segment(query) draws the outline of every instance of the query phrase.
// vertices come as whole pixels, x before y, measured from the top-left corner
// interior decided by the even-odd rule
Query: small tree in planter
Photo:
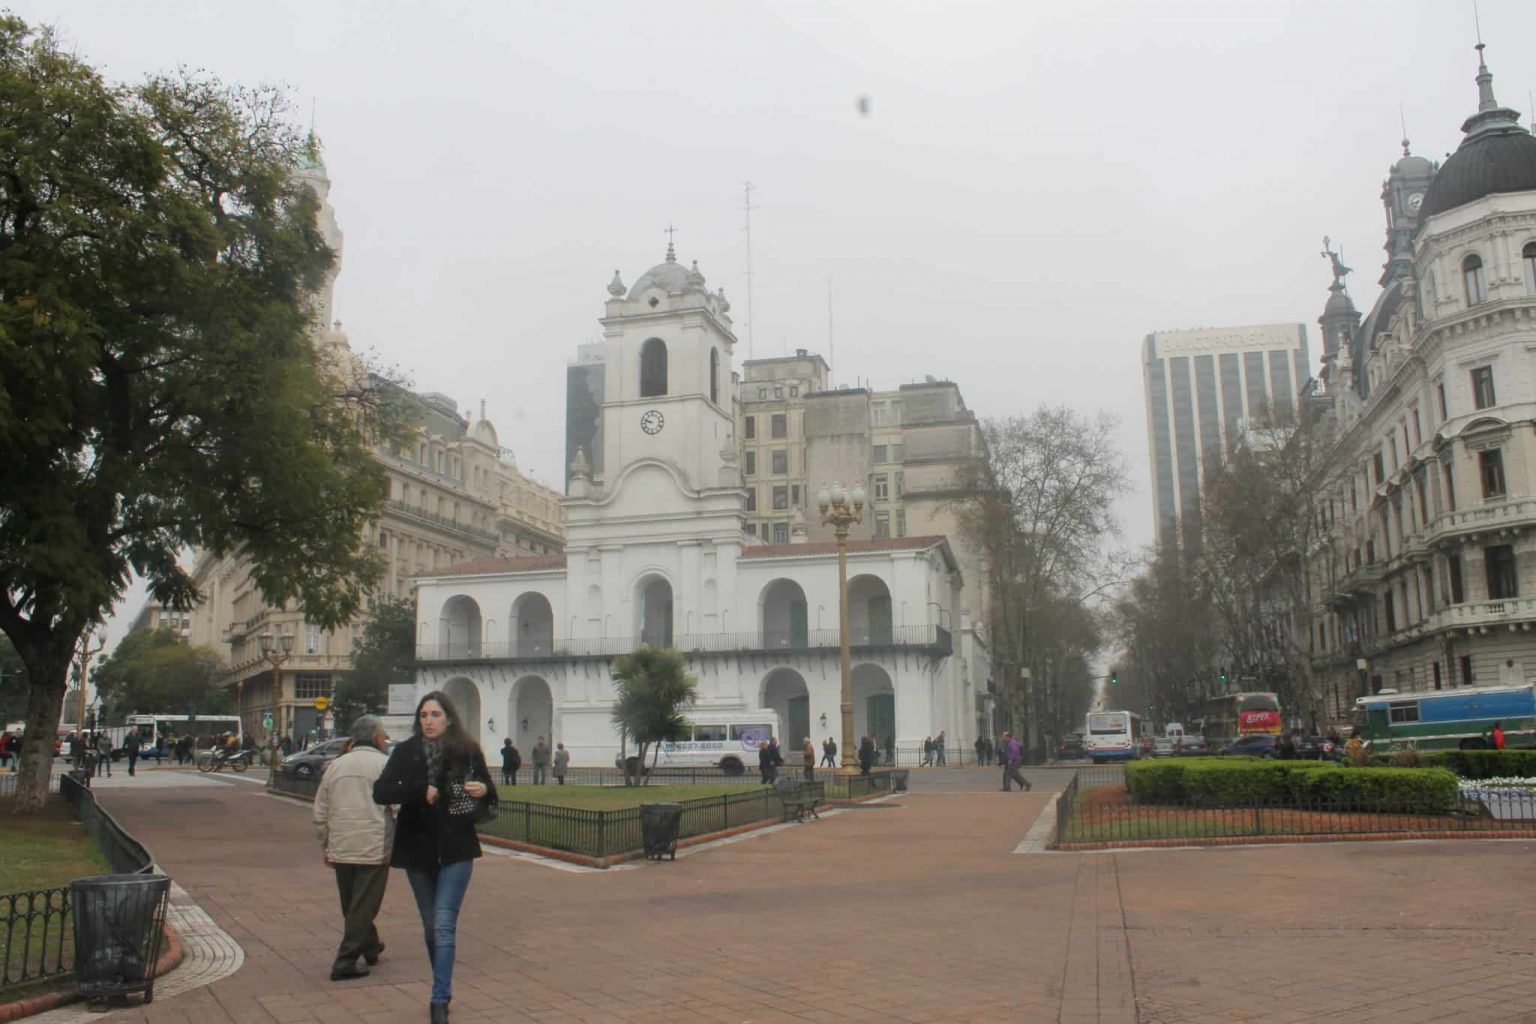
[[[653,766],[662,742],[674,742],[688,738],[689,728],[684,712],[693,707],[697,699],[697,679],[686,673],[683,656],[673,648],[656,649],[643,644],[632,653],[615,658],[611,673],[617,689],[617,697],[611,719],[622,733],[637,744],[636,765],[643,768],[647,753],[652,754]],[[629,772],[626,761],[626,785],[643,785],[649,780],[642,772]]]

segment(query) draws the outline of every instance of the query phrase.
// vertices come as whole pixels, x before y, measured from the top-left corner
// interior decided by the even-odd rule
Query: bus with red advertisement
[[[1239,692],[1212,698],[1207,702],[1203,731],[1211,748],[1216,749],[1244,736],[1260,734],[1279,735],[1283,730],[1283,718],[1277,694],[1270,692]]]

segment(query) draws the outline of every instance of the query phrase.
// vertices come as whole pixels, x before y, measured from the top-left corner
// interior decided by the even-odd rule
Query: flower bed
[[[1463,801],[1479,803],[1494,819],[1514,821],[1527,821],[1536,820],[1536,778],[1520,777],[1493,777],[1480,779],[1463,779],[1458,786]]]

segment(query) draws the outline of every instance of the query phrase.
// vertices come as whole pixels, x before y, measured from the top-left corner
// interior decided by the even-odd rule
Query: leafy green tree
[[[128,634],[92,674],[99,696],[113,711],[113,721],[129,713],[202,714],[229,713],[233,705],[227,690],[219,685],[223,669],[218,653],[209,648],[190,646],[168,628],[155,631]]]
[[[633,653],[615,658],[612,668],[617,694],[611,719],[626,738],[637,743],[636,764],[643,767],[648,752],[654,749],[653,764],[661,742],[675,742],[688,737],[689,727],[684,712],[696,703],[698,690],[696,677],[687,674],[682,654],[671,648],[654,648],[642,644]],[[626,771],[626,785],[634,785],[638,782]]]
[[[343,728],[364,713],[382,713],[388,706],[388,687],[392,684],[409,684],[412,679],[410,665],[414,658],[415,606],[411,598],[384,598],[377,602],[354,647],[352,671],[342,676],[334,688],[334,714],[339,728]]]
[[[55,734],[71,659],[85,630],[102,620],[135,573],[147,580],[153,599],[182,610],[200,597],[178,558],[188,546],[249,557],[255,584],[270,605],[292,600],[323,627],[349,622],[378,572],[377,557],[359,539],[383,497],[383,472],[372,456],[390,417],[370,378],[341,372],[312,344],[312,294],[334,260],[315,221],[318,199],[293,171],[314,149],[286,120],[280,92],[229,87],[195,73],[153,78],[133,87],[110,84],[46,30],[0,14],[0,395],[0,626],[26,667],[30,688],[16,810],[35,813],[44,803]]]
[[[24,714],[27,704],[27,684],[24,666],[8,638],[0,635],[0,726],[18,719]]]

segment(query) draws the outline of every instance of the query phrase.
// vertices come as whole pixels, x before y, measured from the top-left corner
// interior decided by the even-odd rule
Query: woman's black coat
[[[374,788],[375,803],[399,806],[391,866],[434,870],[442,865],[481,857],[473,815],[449,815],[450,780],[456,776],[485,784],[487,792],[479,803],[497,803],[497,792],[483,755],[476,746],[472,754],[450,763],[446,756],[437,779],[429,780],[424,741],[415,735],[396,746]],[[434,804],[425,802],[428,783],[437,786],[439,796]]]

